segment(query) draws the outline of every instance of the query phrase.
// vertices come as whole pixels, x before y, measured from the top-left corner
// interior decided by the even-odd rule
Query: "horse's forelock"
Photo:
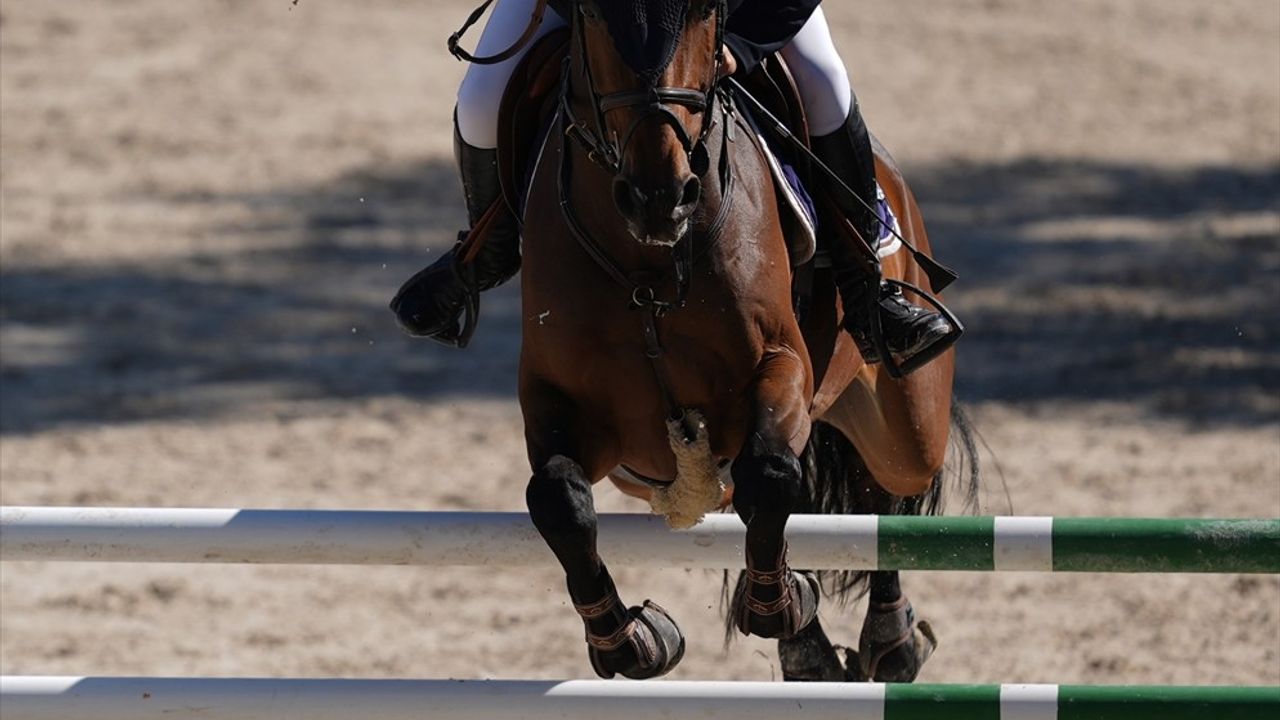
[[[670,63],[681,38],[689,8],[689,0],[601,0],[597,5],[618,53],[629,68],[647,83],[655,84]]]

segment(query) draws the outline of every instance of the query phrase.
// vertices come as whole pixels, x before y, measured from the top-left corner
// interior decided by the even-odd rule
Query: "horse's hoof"
[[[819,592],[819,584],[816,574],[809,571],[788,570],[784,564],[779,571],[767,573],[754,573],[749,570],[741,576],[733,598],[735,624],[742,633],[768,639],[791,639],[811,624],[817,615]],[[752,584],[759,586],[777,586],[781,588],[777,598],[770,601],[760,601],[751,595]]]
[[[658,677],[671,671],[682,659],[685,649],[685,639],[675,622],[665,610],[647,599],[643,606],[628,608],[629,621],[616,636],[622,640],[611,647],[589,646],[588,653],[593,669],[601,678],[610,679],[619,673],[630,679],[640,680]]]
[[[928,622],[916,619],[912,606],[904,595],[898,601],[891,603],[871,603],[861,632],[857,654],[849,651],[846,662],[850,680],[869,680],[879,682],[913,682],[924,664],[937,647],[937,638]]]
[[[784,681],[817,682],[838,682],[846,680],[846,671],[834,647],[825,633],[820,622],[816,620],[790,638],[778,640],[778,652]]]

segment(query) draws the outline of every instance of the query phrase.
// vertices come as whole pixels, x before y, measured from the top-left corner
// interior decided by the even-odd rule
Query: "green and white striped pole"
[[[1131,572],[1164,573],[1184,572],[1280,573],[1280,519],[1236,520],[1031,517],[942,517],[878,516],[877,521],[877,567],[884,569],[1001,571],[1102,572],[1110,573]]]
[[[505,512],[434,512],[154,508],[0,507],[0,561],[183,562],[529,567],[554,563],[554,558],[526,514]],[[792,567],[850,570],[908,570],[1280,573],[1280,519],[1178,519],[796,515],[787,524]],[[713,569],[742,567],[744,527],[732,513],[707,516],[702,523],[687,531],[670,531],[659,516],[609,513],[600,517],[600,553],[614,566]]]
[[[1085,720],[1274,720],[1280,713],[1280,688],[1254,687],[1095,686],[1087,685],[943,685],[886,685],[883,720]]]
[[[887,685],[871,683],[819,683],[567,680],[370,680],[214,678],[0,677],[0,694],[5,720],[175,720],[198,719],[349,720],[352,716],[380,720],[563,720],[567,718],[777,720],[1140,720],[1274,720],[1280,716],[1280,687],[1161,687],[1022,685]]]

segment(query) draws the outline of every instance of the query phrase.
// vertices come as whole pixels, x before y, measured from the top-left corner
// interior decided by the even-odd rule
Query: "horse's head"
[[[594,129],[606,164],[614,173],[612,192],[614,203],[632,235],[644,244],[673,245],[685,232],[702,195],[701,177],[710,163],[704,141],[710,128],[715,85],[722,59],[724,0],[577,0],[575,85],[578,97],[593,105]]]

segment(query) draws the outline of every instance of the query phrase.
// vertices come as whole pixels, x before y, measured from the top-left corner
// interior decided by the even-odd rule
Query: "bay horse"
[[[745,523],[745,569],[733,594],[730,623],[741,632],[778,640],[788,678],[912,680],[933,644],[932,633],[915,620],[894,572],[871,573],[872,604],[856,656],[846,670],[816,620],[821,584],[814,574],[789,567],[784,530],[792,512],[919,512],[937,504],[952,415],[953,350],[902,379],[890,376],[883,365],[867,366],[839,324],[840,304],[828,272],[815,272],[811,311],[800,321],[793,303],[793,268],[764,148],[721,76],[724,0],[690,0],[677,46],[660,76],[643,80],[625,63],[594,1],[574,1],[568,51],[552,123],[533,164],[523,211],[523,335],[519,373],[519,395],[532,474],[525,494],[532,521],[564,569],[571,601],[584,622],[590,663],[601,677],[652,678],[672,670],[684,654],[684,638],[671,616],[652,601],[628,608],[597,551],[593,485],[608,476],[626,493],[647,499],[676,527],[692,525],[706,512],[731,505]],[[926,253],[930,246],[916,202],[891,160],[881,152],[877,174],[906,239]],[[927,280],[904,251],[883,259],[885,275],[921,285]]]

